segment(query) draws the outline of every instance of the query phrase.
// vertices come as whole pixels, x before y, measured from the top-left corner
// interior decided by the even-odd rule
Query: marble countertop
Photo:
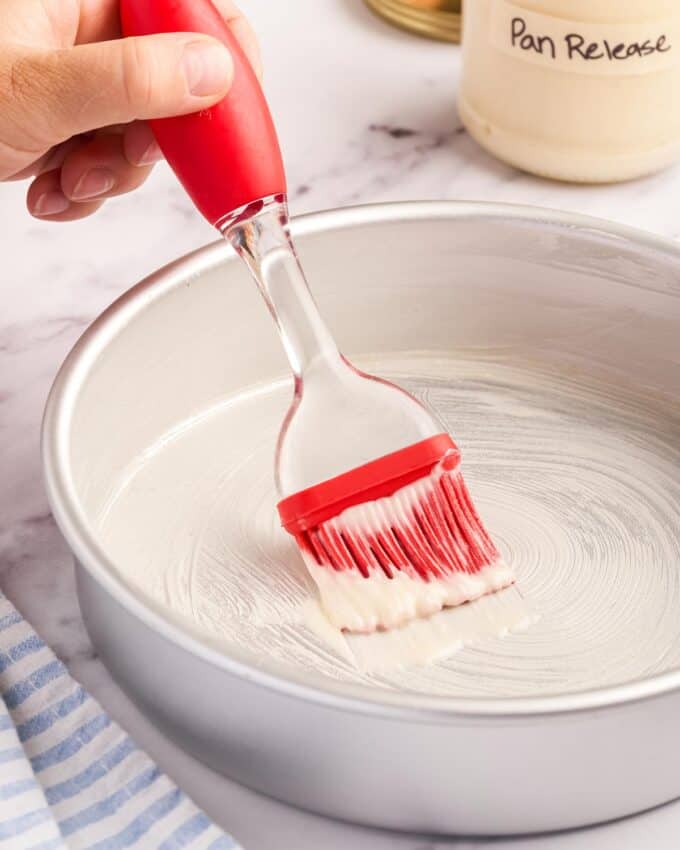
[[[118,689],[93,651],[79,615],[70,555],[50,516],[41,479],[39,428],[43,404],[58,366],[86,325],[111,301],[144,275],[183,253],[213,239],[213,232],[194,211],[164,165],[138,195],[112,201],[92,220],[65,225],[39,223],[24,213],[24,185],[0,185],[0,248],[2,255],[0,334],[0,453],[3,485],[0,494],[0,585],[69,666],[72,672],[215,820],[234,833],[248,850],[340,848],[427,850],[444,847],[504,850],[623,850],[642,847],[675,850],[680,832],[680,802],[613,825],[554,836],[495,841],[462,839],[446,842],[374,832],[321,819],[261,797],[215,775],[162,737]],[[460,57],[457,48],[409,37],[374,18],[359,0],[297,0],[293,3],[241,0],[261,37],[265,63],[265,85],[277,120],[286,157],[293,213],[367,202],[422,199],[470,199],[513,202],[587,212],[675,238],[680,234],[676,200],[680,195],[680,167],[633,183],[604,187],[579,187],[549,182],[522,174],[488,157],[463,131],[454,106]]]

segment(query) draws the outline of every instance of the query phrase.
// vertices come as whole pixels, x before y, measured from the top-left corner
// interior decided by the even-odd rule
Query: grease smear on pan
[[[437,410],[462,448],[464,474],[477,507],[518,580],[516,586],[393,632],[347,638],[328,624],[315,603],[315,588],[290,538],[278,527],[271,473],[276,434],[291,393],[288,381],[271,382],[235,396],[166,434],[124,473],[100,518],[100,531],[124,579],[155,605],[213,646],[296,670],[312,671],[337,680],[435,695],[500,697],[566,692],[625,681],[680,665],[680,532],[676,515],[680,497],[680,418],[677,402],[534,363],[505,363],[501,357],[416,353],[363,361],[365,366],[407,386]]]

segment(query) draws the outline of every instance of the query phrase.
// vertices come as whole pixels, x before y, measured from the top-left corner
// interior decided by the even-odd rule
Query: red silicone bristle
[[[441,434],[381,458],[291,496],[278,505],[284,527],[295,536],[307,566],[318,588],[322,607],[333,626],[352,632],[365,632],[402,625],[412,619],[432,614],[444,608],[459,605],[512,584],[515,576],[504,563],[479,518],[459,469],[460,453],[449,436]]]
[[[295,535],[299,545],[314,556],[317,563],[337,571],[356,570],[367,578],[374,569],[379,569],[389,578],[398,570],[427,581],[444,577],[456,572],[474,574],[498,561],[500,556],[477,514],[460,471],[456,469],[442,471],[366,507],[360,523],[345,519],[343,515],[329,519],[314,528]]]

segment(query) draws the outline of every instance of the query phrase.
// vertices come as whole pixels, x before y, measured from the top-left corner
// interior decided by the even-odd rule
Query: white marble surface
[[[25,214],[21,184],[0,185],[2,272],[0,276],[0,585],[69,665],[71,669],[201,805],[251,850],[338,848],[429,850],[446,847],[505,850],[624,850],[643,847],[676,850],[680,831],[680,802],[614,825],[562,835],[491,842],[464,839],[448,842],[370,832],[307,815],[239,788],[195,762],[158,734],[118,689],[92,650],[79,615],[69,554],[50,517],[41,481],[38,426],[47,392],[60,362],[83,329],[98,312],[137,279],[180,254],[214,238],[210,229],[194,211],[164,166],[140,194],[112,202],[92,220],[65,225],[38,223]],[[454,107],[459,57],[457,48],[414,39],[388,27],[368,13],[359,0],[297,0],[293,3],[242,0],[259,33],[264,51],[266,88],[278,123],[288,167],[293,212],[375,201],[448,198],[519,202],[587,212],[675,237],[680,234],[676,200],[680,195],[680,168],[629,184],[607,187],[576,187],[543,181],[519,173],[489,158],[463,133]]]

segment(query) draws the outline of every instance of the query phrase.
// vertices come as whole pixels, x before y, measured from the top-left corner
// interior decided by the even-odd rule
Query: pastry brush
[[[435,415],[409,393],[386,380],[361,372],[341,354],[317,308],[305,278],[290,234],[284,169],[274,124],[259,82],[239,44],[210,0],[121,0],[123,33],[135,36],[163,32],[187,31],[213,35],[228,47],[234,60],[234,80],[228,95],[215,106],[195,114],[152,121],[152,128],[164,155],[201,213],[231,244],[247,264],[276,323],[294,378],[294,397],[280,433],[276,454],[275,474],[282,525],[295,537],[307,568],[317,584],[324,613],[336,627],[356,633],[391,628],[450,606],[455,606],[513,583],[513,576],[481,522],[461,474],[459,449]]]

